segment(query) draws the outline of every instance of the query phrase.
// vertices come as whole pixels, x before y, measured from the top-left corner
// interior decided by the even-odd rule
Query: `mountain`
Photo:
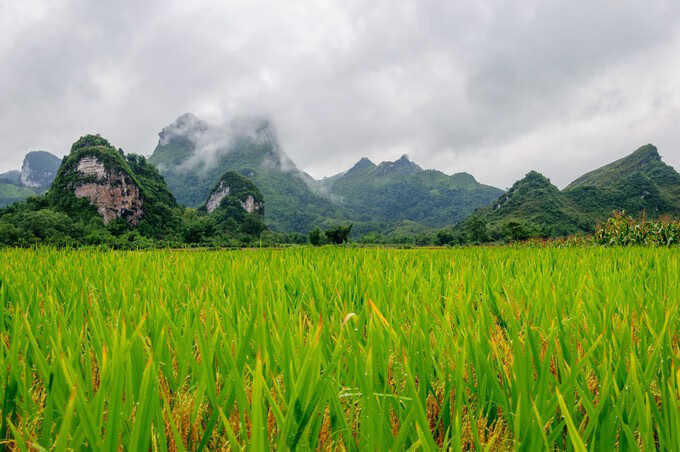
[[[322,181],[328,193],[349,211],[351,217],[358,220],[391,223],[402,221],[413,221],[429,227],[440,227],[450,225],[462,220],[477,208],[486,205],[503,193],[502,190],[478,183],[473,176],[466,173],[458,173],[450,176],[437,170],[424,170],[405,155],[393,162],[383,162],[377,165],[364,157],[348,171]]]
[[[492,237],[496,238],[503,234],[503,228],[508,224],[513,222],[521,224],[526,228],[531,235],[539,234],[553,236],[564,236],[580,232],[587,226],[578,208],[555,186],[543,175],[535,171],[531,171],[522,179],[518,181],[506,192],[488,206],[478,210],[458,225],[456,229],[465,230],[476,221],[482,220],[490,231]]]
[[[88,218],[98,215],[105,225],[122,221],[132,228],[138,228],[143,234],[158,237],[179,224],[178,213],[174,209],[178,207],[175,200],[157,170],[147,162],[144,157],[131,154],[126,157],[122,151],[117,150],[105,139],[98,135],[86,135],[74,143],[68,156],[64,158],[47,196],[50,206],[73,217]]]
[[[64,246],[95,245],[107,245],[119,248],[145,248],[154,246],[179,247],[187,245],[229,247],[255,244],[264,229],[264,198],[251,181],[236,173],[225,173],[217,182],[201,209],[189,209],[179,206],[160,173],[145,157],[117,150],[104,138],[98,135],[86,135],[75,142],[61,164],[48,192],[0,209],[0,245],[27,246],[42,243]],[[15,189],[28,189],[6,184]]]
[[[0,183],[5,184],[9,184],[18,186],[22,186],[21,179],[21,171],[16,170],[12,170],[4,173],[0,173]]]
[[[149,159],[160,171],[178,202],[191,207],[199,207],[204,203],[215,184],[226,171],[233,171],[253,181],[267,200],[267,222],[273,229],[306,232],[316,224],[321,224],[329,218],[343,218],[343,212],[327,198],[315,190],[315,180],[299,169],[280,148],[277,138],[269,121],[259,118],[238,118],[223,126],[212,126],[190,114],[184,114],[160,132],[158,145]]]
[[[680,215],[680,174],[663,162],[655,146],[650,144],[641,147],[628,156],[581,176],[565,188],[564,193],[585,212],[593,218],[605,218],[614,210],[623,210],[636,217],[644,210],[648,216],[655,217],[665,214]]]
[[[237,210],[260,216],[264,216],[264,200],[259,190],[254,183],[245,177],[233,171],[229,171],[223,175],[211,191],[207,199],[205,204],[201,209],[211,213],[229,207],[233,207]]]
[[[424,170],[405,155],[393,162],[383,162],[377,165],[365,158],[343,173],[318,181],[301,171],[282,150],[270,122],[260,118],[238,118],[222,126],[211,125],[190,114],[184,114],[160,132],[158,145],[149,159],[164,176],[170,189],[180,203],[194,207],[200,206],[206,199],[215,182],[224,172],[234,171],[254,182],[267,200],[267,224],[275,230],[306,232],[315,226],[339,222],[353,222],[357,233],[390,229],[402,221],[412,221],[429,228],[451,225],[463,219],[476,208],[487,204],[501,194],[501,190],[480,184],[470,175],[461,173],[450,176],[438,171]]]
[[[680,175],[673,168],[662,161],[656,147],[647,144],[626,157],[581,176],[561,191],[540,173],[532,171],[489,206],[479,209],[455,228],[460,231],[468,230],[474,224],[485,223],[492,238],[499,238],[506,234],[508,226],[521,227],[527,235],[562,236],[586,232],[592,232],[597,222],[605,220],[615,211],[624,211],[635,216],[644,212],[651,217],[658,217],[663,215],[680,216]]]
[[[15,170],[0,174],[0,208],[16,202],[22,201],[32,196],[43,193],[48,189],[54,178],[62,160],[49,152],[41,151],[33,151],[26,154],[23,162],[21,171]]]
[[[61,159],[51,153],[44,151],[32,151],[25,156],[21,170],[21,182],[24,187],[36,188],[40,190],[49,188],[56,175],[58,169],[61,163]]]
[[[224,231],[241,232],[257,236],[266,229],[264,222],[264,213],[265,205],[263,196],[255,184],[247,178],[233,171],[229,171],[222,176],[211,191],[204,205],[199,208],[199,213],[206,214],[214,220],[216,228]]]

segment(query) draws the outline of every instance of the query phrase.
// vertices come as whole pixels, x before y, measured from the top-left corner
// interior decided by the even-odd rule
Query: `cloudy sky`
[[[649,142],[656,144],[665,161],[680,170],[680,3],[676,0],[455,0],[242,0],[142,0],[0,0],[0,172],[19,167],[26,150],[45,149],[62,156],[81,134],[99,132],[119,148],[148,155],[154,150],[160,129],[187,111],[215,123],[239,115],[265,115],[274,120],[283,148],[300,167],[317,178],[343,171],[364,155],[375,161],[392,160],[405,153],[422,166],[447,172],[468,171],[483,182],[506,188],[532,168],[541,171],[561,187],[582,173],[620,157]]]

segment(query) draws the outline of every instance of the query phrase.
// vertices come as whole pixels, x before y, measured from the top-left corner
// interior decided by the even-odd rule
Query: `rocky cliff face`
[[[114,219],[125,218],[131,225],[136,226],[143,216],[143,202],[139,188],[128,174],[116,169],[107,171],[104,164],[95,157],[89,156],[79,160],[77,164],[77,171],[81,176],[85,176],[85,180],[75,183],[74,193],[77,198],[86,198],[94,205],[106,225]]]
[[[206,210],[210,213],[214,212],[220,205],[222,201],[234,191],[233,187],[229,185],[229,181],[224,179],[219,182],[218,187],[211,193],[206,203]],[[237,199],[242,208],[249,213],[254,213],[262,215],[264,210],[264,204],[256,199],[252,194],[246,194],[245,196],[237,197]]]
[[[241,206],[249,213],[256,213],[261,214],[263,210],[263,204],[256,201],[252,195],[249,195],[245,201],[240,201]]]
[[[206,210],[210,213],[214,212],[219,206],[222,200],[229,195],[231,191],[231,187],[227,186],[224,181],[221,181],[219,185],[217,190],[213,191],[210,195],[207,201],[206,206]]]

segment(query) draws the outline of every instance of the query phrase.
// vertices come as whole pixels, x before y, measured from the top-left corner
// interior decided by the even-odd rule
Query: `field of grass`
[[[118,450],[279,449],[415,450],[459,449],[678,450],[680,443],[680,257],[675,249],[624,248],[515,249],[491,248],[391,250],[338,248],[196,252],[161,251],[139,252],[28,250],[0,250],[0,398],[3,419],[0,434],[11,448]]]

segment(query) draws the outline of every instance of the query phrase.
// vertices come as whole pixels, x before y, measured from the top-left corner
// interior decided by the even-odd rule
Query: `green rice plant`
[[[680,264],[676,248],[613,247],[412,249],[300,247],[296,248],[223,251],[132,251],[12,249],[0,250],[0,372],[3,446],[11,450],[443,450],[679,450],[680,442]]]

